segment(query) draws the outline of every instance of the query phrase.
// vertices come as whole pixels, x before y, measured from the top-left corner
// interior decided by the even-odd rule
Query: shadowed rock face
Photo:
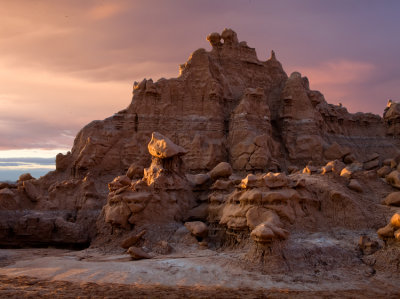
[[[126,176],[118,176],[109,186],[110,191],[107,203],[104,208],[105,222],[110,224],[128,229],[132,226],[151,224],[163,224],[182,220],[189,209],[194,206],[194,197],[185,175],[183,164],[181,156],[187,152],[159,133],[153,132],[151,140],[148,145],[149,152],[152,156],[152,162],[149,168],[144,170],[144,175],[142,179],[132,181]]]
[[[189,171],[208,171],[221,161],[230,161],[235,170],[276,169],[278,163],[283,171],[286,163],[302,166],[310,160],[321,162],[331,159],[323,153],[334,143],[352,150],[358,160],[362,160],[366,155],[375,152],[387,157],[396,155],[398,142],[385,136],[398,134],[395,128],[397,114],[394,104],[385,114],[386,125],[381,117],[368,113],[349,114],[344,107],[328,104],[321,93],[310,89],[308,79],[296,71],[288,77],[273,52],[267,61],[259,61],[254,48],[249,47],[246,42],[239,42],[235,32],[227,28],[222,34],[213,33],[208,36],[212,49],[209,53],[202,48],[192,53],[187,62],[181,65],[179,78],[161,79],[154,83],[151,79],[134,84],[132,102],[127,108],[102,121],[94,121],[81,130],[77,136],[70,154],[57,157],[57,169],[74,177],[83,177],[88,171],[100,176],[106,173],[120,174],[126,171],[132,163],[145,167],[149,162],[146,146],[152,132],[158,131],[189,152],[183,158]]]
[[[393,102],[389,100],[386,108],[385,108],[383,117],[387,127],[387,134],[390,135],[394,136],[398,136],[400,132],[400,104],[398,103]]]
[[[288,77],[272,50],[270,59],[263,61],[258,60],[255,50],[239,40],[234,30],[226,29],[221,33],[212,33],[207,38],[212,47],[211,51],[199,49],[192,53],[187,62],[181,65],[179,77],[170,79],[146,80],[134,84],[132,101],[127,108],[102,121],[92,121],[77,134],[71,153],[56,156],[56,170],[37,180],[27,175],[22,177],[16,185],[0,184],[0,210],[8,216],[0,220],[0,242],[19,243],[25,236],[44,242],[86,243],[96,235],[103,236],[109,232],[105,227],[127,231],[156,223],[161,227],[171,223],[178,226],[187,220],[205,221],[223,228],[238,239],[243,234],[259,243],[268,244],[274,240],[285,240],[293,226],[318,228],[321,222],[327,227],[342,217],[346,227],[360,227],[377,224],[379,220],[368,221],[369,209],[353,202],[352,197],[360,199],[369,192],[374,196],[382,191],[370,190],[366,181],[376,179],[376,171],[387,158],[394,158],[378,173],[388,177],[388,182],[398,189],[398,173],[396,157],[399,153],[398,103],[389,103],[383,118],[369,113],[349,114],[345,107],[328,104],[320,92],[311,89],[307,78],[295,71]],[[338,202],[355,213],[353,221],[347,213],[335,215]],[[327,176],[313,180],[316,175],[331,175],[337,189],[345,188],[344,193],[329,187]],[[295,173],[293,178],[287,178],[285,173]],[[214,175],[222,171],[223,175]]]

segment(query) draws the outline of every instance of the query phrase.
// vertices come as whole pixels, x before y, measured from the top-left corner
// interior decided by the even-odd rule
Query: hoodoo
[[[375,282],[399,279],[400,237],[399,215],[400,161],[400,104],[389,101],[382,117],[369,113],[350,114],[342,105],[328,104],[321,92],[312,89],[308,78],[297,72],[286,74],[274,51],[267,61],[259,60],[254,49],[239,39],[233,30],[227,28],[221,33],[212,33],[207,36],[212,50],[199,49],[193,52],[186,63],[182,64],[178,78],[153,80],[147,79],[134,84],[132,101],[127,108],[102,121],[92,121],[77,134],[71,151],[56,157],[56,170],[38,179],[23,174],[16,184],[0,183],[0,244],[10,246],[65,244],[121,251],[120,244],[135,259],[203,249],[235,252],[239,258],[235,262],[263,273],[300,273],[306,277],[334,272],[344,279],[367,273],[377,273]]]

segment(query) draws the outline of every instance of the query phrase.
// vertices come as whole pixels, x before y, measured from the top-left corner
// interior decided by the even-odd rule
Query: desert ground
[[[167,255],[161,255],[151,259],[133,260],[123,251],[119,252],[87,248],[79,251],[67,249],[46,248],[0,249],[0,296],[14,298],[121,298],[131,296],[138,298],[267,298],[396,298],[400,293],[400,286],[396,280],[389,280],[384,276],[376,275],[370,266],[361,267],[356,260],[357,267],[335,267],[330,260],[324,260],[324,250],[349,251],[357,249],[355,244],[348,245],[349,231],[334,238],[327,238],[319,233],[296,240],[305,243],[304,247],[312,247],[316,255],[314,259],[312,271],[297,271],[281,273],[267,273],[259,270],[255,264],[251,267],[240,262],[245,251],[232,250],[216,251],[204,248],[193,248]]]

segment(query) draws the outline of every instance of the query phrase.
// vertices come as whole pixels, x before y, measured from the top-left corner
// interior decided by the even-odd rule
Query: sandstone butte
[[[207,249],[214,251],[237,253],[237,267],[251,268],[258,273],[290,274],[299,273],[300,281],[319,275],[328,279],[327,273],[339,273],[335,279],[362,281],[370,289],[398,292],[400,277],[400,191],[400,104],[389,101],[382,117],[369,113],[349,113],[345,107],[329,104],[319,91],[311,90],[308,79],[297,72],[287,75],[273,52],[267,61],[259,61],[254,48],[239,40],[234,30],[226,29],[221,33],[212,33],[207,38],[212,47],[211,51],[199,49],[192,53],[187,62],[181,65],[179,77],[154,81],[150,79],[134,83],[132,101],[127,108],[102,121],[92,121],[77,134],[71,152],[56,156],[56,170],[36,179],[25,173],[16,184],[0,183],[0,245],[5,246],[46,246],[50,245],[101,248],[114,252],[127,251],[134,260]]]

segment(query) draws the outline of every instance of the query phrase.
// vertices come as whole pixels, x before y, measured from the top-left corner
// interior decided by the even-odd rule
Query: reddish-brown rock
[[[360,184],[358,180],[354,179],[351,179],[348,185],[348,188],[357,192],[363,192],[363,188]]]
[[[203,222],[199,221],[195,221],[191,222],[187,222],[186,221],[185,226],[194,236],[198,237],[202,237],[202,238],[206,237],[208,233],[208,229],[207,225]]]
[[[152,257],[151,255],[146,252],[142,249],[138,247],[133,246],[129,248],[127,252],[131,257],[134,260],[147,259],[151,259]]]
[[[153,155],[152,162],[149,168],[145,168],[143,178],[136,181],[132,181],[126,176],[118,176],[110,185],[110,191],[107,203],[104,208],[104,218],[105,222],[117,227],[128,229],[133,225],[143,225],[151,223],[165,223],[177,221],[184,218],[185,215],[194,204],[193,195],[191,191],[190,185],[183,171],[184,167],[180,156],[186,152],[184,149],[177,146],[169,139],[158,133],[154,133],[152,138],[149,143],[149,153]]]
[[[212,180],[216,180],[219,178],[228,178],[232,173],[232,168],[229,163],[225,162],[221,162],[212,169],[209,174]]]
[[[383,202],[384,204],[389,205],[396,206],[400,206],[400,192],[392,192],[387,196]]]
[[[164,136],[157,132],[153,132],[152,135],[151,139],[148,145],[148,149],[150,154],[155,157],[162,158],[160,159],[170,158],[174,156],[183,155],[187,153],[187,151],[183,148],[175,144],[168,138]]]
[[[380,226],[378,233],[388,245],[371,254],[378,272],[379,255],[385,256],[385,250],[397,250],[390,244],[400,238],[396,219],[383,228],[395,208],[378,204],[383,197],[400,187],[399,172],[396,168],[400,161],[399,104],[391,102],[382,117],[368,113],[350,113],[341,105],[328,104],[321,93],[311,89],[308,78],[295,71],[288,77],[274,53],[265,61],[258,59],[255,50],[239,40],[234,30],[226,29],[221,33],[212,33],[207,37],[212,50],[197,49],[181,67],[178,78],[154,80],[148,79],[134,84],[132,101],[127,108],[102,121],[93,121],[77,133],[71,152],[56,156],[56,170],[37,180],[26,174],[15,184],[0,184],[0,245],[12,246],[64,244],[99,247],[139,246],[129,248],[133,258],[149,257],[148,251],[166,254],[171,252],[172,245],[183,252],[186,245],[198,244],[196,238],[184,227],[183,222],[201,221],[198,227],[207,227],[207,247],[223,251],[227,248],[248,250],[252,260],[262,261],[258,266],[276,268],[287,272],[289,268],[294,271],[306,262],[313,278],[321,270],[330,269],[329,277],[336,277],[335,267],[342,267],[341,276],[351,260],[351,267],[367,267],[350,247],[362,232],[373,232]],[[360,246],[365,254],[376,244],[365,238]],[[145,229],[147,238],[137,240],[136,233]],[[375,174],[386,178],[388,185]],[[385,168],[378,168],[383,160]],[[282,262],[274,264],[274,257]]]

